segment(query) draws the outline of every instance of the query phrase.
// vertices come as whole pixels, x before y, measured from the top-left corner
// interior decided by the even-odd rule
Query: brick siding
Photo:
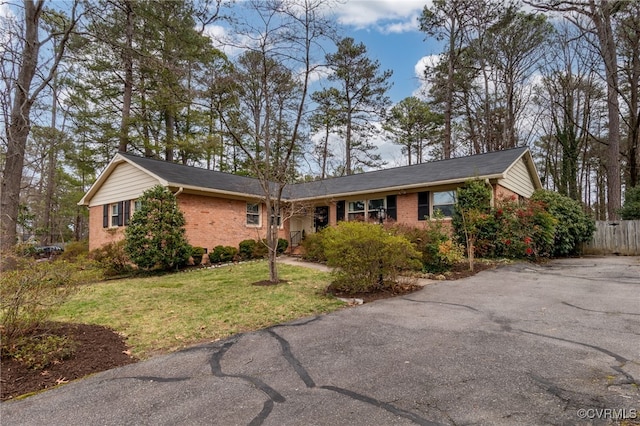
[[[193,246],[205,247],[210,252],[216,245],[232,246],[237,248],[240,241],[247,239],[258,239],[265,238],[266,229],[264,205],[261,209],[261,227],[247,226],[246,221],[246,201],[203,196],[182,193],[178,197],[178,206],[186,218],[185,230],[187,241]],[[103,206],[95,206],[90,208],[89,234],[90,250],[97,248],[110,242],[115,242],[124,238],[124,227],[110,228],[102,228]],[[288,226],[286,222],[279,232],[279,237],[289,240],[288,231]]]

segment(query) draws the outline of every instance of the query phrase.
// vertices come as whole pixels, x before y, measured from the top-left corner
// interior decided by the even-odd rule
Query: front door
[[[315,208],[314,221],[314,225],[316,233],[317,232],[328,226],[329,222],[329,206],[319,206]]]

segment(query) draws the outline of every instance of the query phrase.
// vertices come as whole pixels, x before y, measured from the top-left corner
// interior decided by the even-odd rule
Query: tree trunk
[[[456,21],[455,17],[451,17],[451,33],[452,35],[449,40],[449,52],[447,76],[447,84],[444,117],[444,125],[445,123],[443,142],[443,151],[444,159],[449,159],[451,155],[452,127],[453,94],[454,90],[454,78],[455,66],[454,62],[455,54],[455,40],[454,35],[456,32]]]
[[[1,223],[0,248],[4,250],[9,248],[17,242],[17,220],[20,202],[20,193],[26,144],[30,129],[30,114],[35,98],[28,93],[37,68],[39,48],[38,31],[44,0],[40,0],[36,3],[29,0],[24,0],[25,23],[24,34],[24,44],[17,82],[14,88],[14,97],[7,134],[7,147],[5,167],[3,173],[0,199]]]
[[[131,105],[132,101],[133,81],[133,60],[132,56],[133,52],[133,12],[130,0],[125,0],[126,20],[125,37],[126,35],[126,45],[122,54],[124,65],[124,81],[123,104],[120,131],[119,151],[126,152],[129,141],[129,126]]]
[[[613,5],[607,0],[602,0],[599,7],[593,2],[591,3],[593,20],[597,33],[604,62],[607,86],[607,97],[608,119],[609,141],[607,155],[607,213],[609,221],[619,218],[618,211],[621,206],[621,183],[619,155],[620,151],[620,111],[618,98],[617,53],[611,22],[610,9]]]

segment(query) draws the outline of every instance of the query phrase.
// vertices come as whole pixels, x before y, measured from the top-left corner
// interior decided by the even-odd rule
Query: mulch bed
[[[72,357],[61,362],[52,364],[43,370],[36,370],[30,369],[13,359],[2,358],[0,376],[0,399],[4,401],[26,394],[50,388],[63,383],[81,378],[87,375],[136,362],[138,361],[129,355],[128,348],[122,336],[107,328],[95,325],[77,324],[57,324],[50,333],[68,337],[75,341],[77,345]],[[409,294],[422,288],[420,285],[398,285],[392,289],[372,293],[356,294],[334,294],[339,297],[360,298],[366,303],[377,300]],[[470,276],[482,270],[494,268],[496,264],[477,262],[474,272],[468,271],[468,264],[456,264],[449,273],[444,274],[444,279],[453,280]],[[274,285],[268,281],[254,283],[254,285]]]
[[[48,333],[68,337],[77,343],[73,357],[48,366],[42,370],[34,370],[13,359],[1,358],[0,399],[4,401],[28,393],[50,388],[59,384],[78,379],[90,374],[133,363],[138,361],[129,355],[128,350],[123,338],[118,334],[107,328],[95,325],[77,324],[56,324]]]

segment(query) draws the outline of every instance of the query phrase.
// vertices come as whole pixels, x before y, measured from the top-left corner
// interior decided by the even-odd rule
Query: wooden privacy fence
[[[596,221],[596,228],[591,242],[583,245],[583,253],[588,254],[605,255],[610,254],[640,256],[640,220],[622,220],[620,221]]]

